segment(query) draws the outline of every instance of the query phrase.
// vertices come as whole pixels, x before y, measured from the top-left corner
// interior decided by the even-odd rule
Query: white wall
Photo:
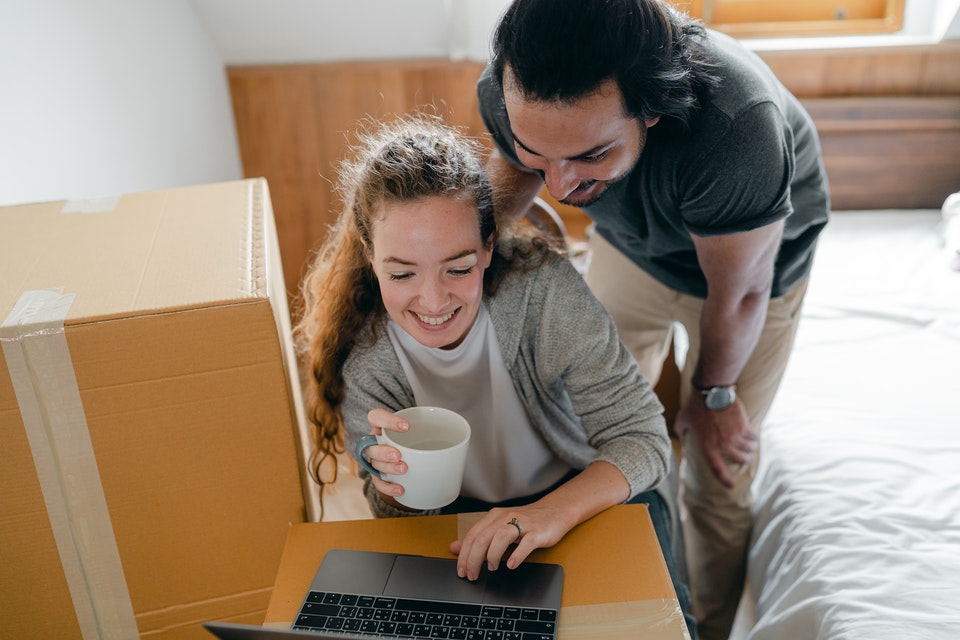
[[[192,0],[228,65],[311,63],[354,60],[437,58],[487,60],[491,30],[509,0]]]
[[[113,195],[121,193],[236,179],[242,176],[230,98],[222,59],[188,0],[5,0],[0,3],[0,205],[16,203]]]

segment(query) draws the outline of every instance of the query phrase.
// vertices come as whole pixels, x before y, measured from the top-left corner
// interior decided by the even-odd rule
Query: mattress
[[[755,526],[747,573],[759,617],[749,634],[749,639],[838,638],[891,639],[960,637],[960,277],[953,248],[944,246],[944,223],[938,211],[836,212],[821,238],[794,350],[781,388],[764,427],[763,451],[755,491]]]

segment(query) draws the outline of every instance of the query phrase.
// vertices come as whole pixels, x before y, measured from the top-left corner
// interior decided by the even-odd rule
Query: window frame
[[[739,39],[754,38],[887,34],[901,30],[903,26],[905,6],[905,0],[805,0],[798,2],[779,0],[669,0],[672,4],[693,16],[701,19],[711,28]],[[837,17],[829,19],[815,18],[815,16],[834,13],[846,7],[855,18]],[[770,19],[770,13],[782,15],[782,19]]]

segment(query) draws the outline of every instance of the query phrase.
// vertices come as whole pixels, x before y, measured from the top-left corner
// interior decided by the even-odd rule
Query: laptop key
[[[481,617],[478,625],[480,629],[495,629],[497,625],[498,618],[488,617]]]
[[[434,601],[412,599],[398,598],[396,602],[395,608],[399,610],[420,611],[431,613],[459,615],[479,615],[481,611],[480,605],[467,603]]]
[[[532,621],[527,621],[521,620],[516,622],[515,629],[516,631],[545,634],[554,634],[556,629],[556,624],[552,622]]]
[[[378,633],[385,636],[390,635],[396,635],[396,630],[397,624],[393,622],[385,621],[386,622],[381,622],[377,630]]]
[[[327,617],[325,616],[307,615],[300,615],[297,619],[296,625],[311,628],[322,628],[326,625]]]
[[[339,614],[340,609],[340,605],[331,605],[311,602],[303,604],[300,613],[306,615],[311,615],[334,616]]]

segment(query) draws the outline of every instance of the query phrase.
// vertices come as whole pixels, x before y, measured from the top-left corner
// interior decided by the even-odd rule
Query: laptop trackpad
[[[383,592],[386,596],[461,602],[478,602],[482,601],[487,576],[486,572],[482,572],[480,578],[475,583],[458,577],[456,570],[456,560],[405,555],[398,555],[391,573]]]

